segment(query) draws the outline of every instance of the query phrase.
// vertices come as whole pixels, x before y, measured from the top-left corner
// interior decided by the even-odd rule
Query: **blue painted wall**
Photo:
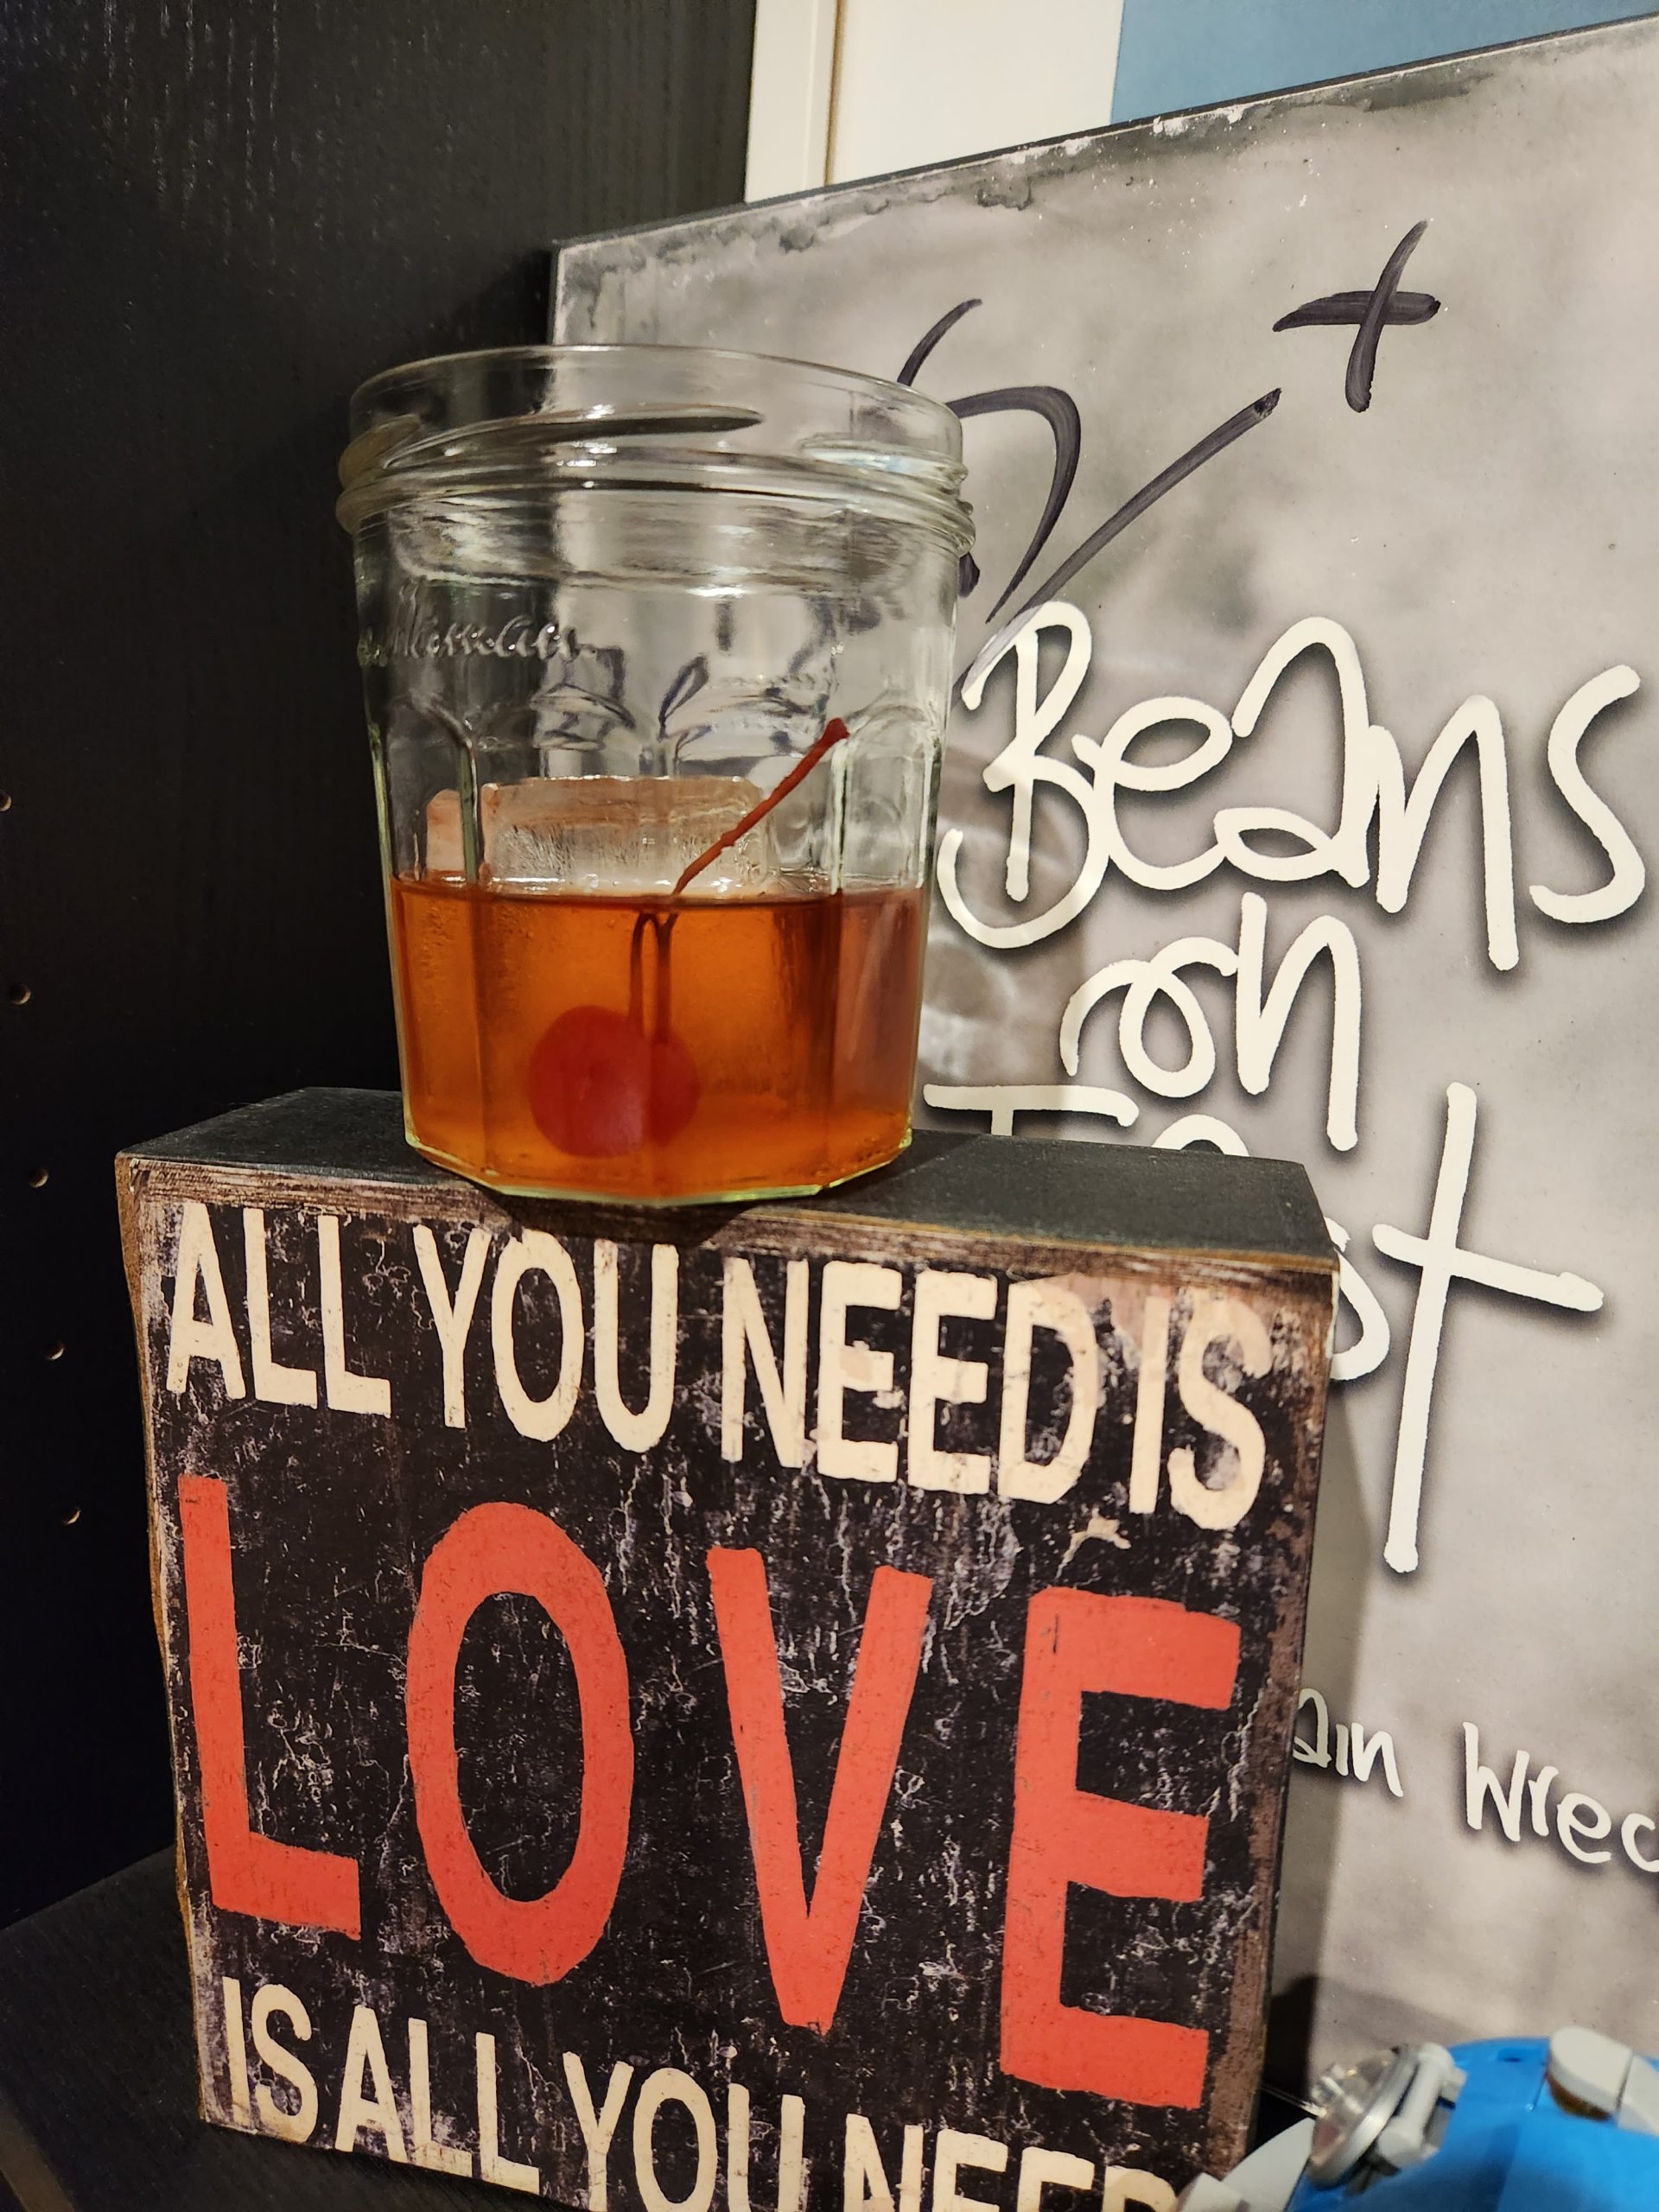
[[[1538,35],[1656,12],[1650,4],[1618,6],[1607,0],[1125,0],[1112,118],[1120,120],[1210,104]]]

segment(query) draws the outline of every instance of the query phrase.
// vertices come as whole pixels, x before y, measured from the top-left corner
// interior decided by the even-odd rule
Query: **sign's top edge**
[[[285,1186],[302,1182],[429,1191],[449,1210],[458,1194],[474,1208],[505,1217],[561,1216],[575,1233],[613,1234],[621,1223],[633,1240],[701,1241],[739,1216],[758,1214],[774,1224],[815,1218],[846,1230],[867,1224],[1048,1246],[1190,1253],[1333,1274],[1338,1262],[1305,1168],[1296,1163],[1111,1143],[917,1132],[910,1149],[889,1166],[813,1198],[674,1211],[507,1198],[467,1183],[428,1162],[407,1147],[397,1093],[318,1087],[254,1104],[124,1151],[121,1169],[141,1185],[158,1168],[175,1188],[182,1175],[200,1174],[204,1196],[215,1176],[268,1177]]]
[[[1148,116],[1119,119],[1092,128],[754,200],[731,204],[691,214],[575,235],[555,244],[555,317],[558,311],[557,276],[567,256],[578,264],[591,251],[613,243],[676,239],[725,226],[771,217],[781,219],[830,201],[850,207],[862,194],[891,199],[895,188],[963,188],[982,171],[988,181],[1010,167],[1075,160],[1138,140],[1200,137],[1206,124],[1233,126],[1263,122],[1276,111],[1343,95],[1351,105],[1392,105],[1434,98],[1433,78],[1445,77],[1448,94],[1467,79],[1470,67],[1488,58],[1535,52],[1546,58],[1588,43],[1637,41],[1659,34],[1659,10],[1601,23],[1464,48],[1453,53]]]
[[[124,1147],[118,1158],[122,1167],[173,1162],[194,1167],[264,1171],[289,1177],[315,1177],[393,1183],[441,1190],[457,1180],[414,1151],[405,1141],[397,1094],[377,1090],[330,1086],[305,1088],[239,1106],[200,1122]]]

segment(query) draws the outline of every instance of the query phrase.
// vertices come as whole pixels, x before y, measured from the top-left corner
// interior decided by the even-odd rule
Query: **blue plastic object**
[[[1548,2086],[1548,2043],[1542,2039],[1504,2039],[1457,2044],[1452,2054],[1467,2077],[1436,2152],[1421,2165],[1390,2175],[1365,2177],[1357,2194],[1351,2180],[1320,2189],[1304,2178],[1291,2198],[1288,2212],[1347,2212],[1351,2203],[1367,2212],[1659,2212],[1659,2139],[1563,2108]]]

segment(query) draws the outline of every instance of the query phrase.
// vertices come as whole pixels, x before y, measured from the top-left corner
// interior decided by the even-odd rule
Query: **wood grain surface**
[[[310,1090],[140,1147],[120,1164],[129,1265],[144,1351],[158,1599],[167,1654],[205,2108],[224,2124],[402,2160],[429,2140],[484,2171],[503,2142],[527,2192],[582,2205],[595,2184],[573,2078],[636,2083],[607,2185],[615,2212],[709,2204],[717,2106],[753,2099],[758,2202],[791,2202],[772,2116],[798,2099],[810,2212],[839,2205],[849,2113],[890,2142],[913,2123],[1183,2183],[1242,2156],[1260,2069],[1278,1845],[1300,1662],[1337,1260],[1303,1168],[1214,1154],[930,1133],[893,1166],[817,1198],[668,1212],[502,1197],[411,1159],[390,1095]],[[842,1867],[852,1916],[799,1943],[776,1916],[773,1847],[791,1866]],[[311,2088],[273,2112],[265,2078],[264,1992],[294,2018]],[[749,1732],[761,1698],[775,1700],[788,1796],[757,1813]],[[363,2037],[407,2091],[407,2117],[360,2118]],[[1045,1888],[1033,1836],[1073,1834],[1073,1816],[1113,1826]],[[897,1716],[882,1769],[852,1715],[870,1667]],[[655,2146],[653,2081],[709,2116]],[[842,1859],[853,1769],[870,1792],[863,1859]],[[912,1607],[908,1662],[877,1611]],[[1082,1668],[1072,1709],[1047,1669]]]
[[[162,1707],[147,1603],[138,1405],[109,1173],[120,1144],[303,1081],[392,1082],[395,1063],[347,547],[331,512],[350,389],[397,359],[543,334],[549,245],[556,236],[730,201],[741,195],[753,0],[172,0],[172,5],[89,9],[69,0],[0,0],[0,210],[4,222],[0,496],[6,523],[0,591],[10,639],[0,781],[0,1385],[5,1410],[0,1536],[9,1574],[0,1643],[7,1719],[0,1761],[0,1919],[35,1907],[164,1841],[170,1824]]]

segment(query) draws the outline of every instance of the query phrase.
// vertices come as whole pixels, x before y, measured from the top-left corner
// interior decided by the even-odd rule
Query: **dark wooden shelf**
[[[0,1934],[0,2212],[481,2212],[517,2201],[499,2190],[231,2133],[199,2120],[188,1980],[171,1853],[149,1859]]]
[[[0,2212],[484,2212],[517,2200],[497,2190],[226,2133],[198,2119],[188,1984],[171,1854],[158,1854],[0,1934]],[[1301,2116],[1292,2102],[1265,2091],[1257,2117],[1257,2139],[1274,2134]]]

